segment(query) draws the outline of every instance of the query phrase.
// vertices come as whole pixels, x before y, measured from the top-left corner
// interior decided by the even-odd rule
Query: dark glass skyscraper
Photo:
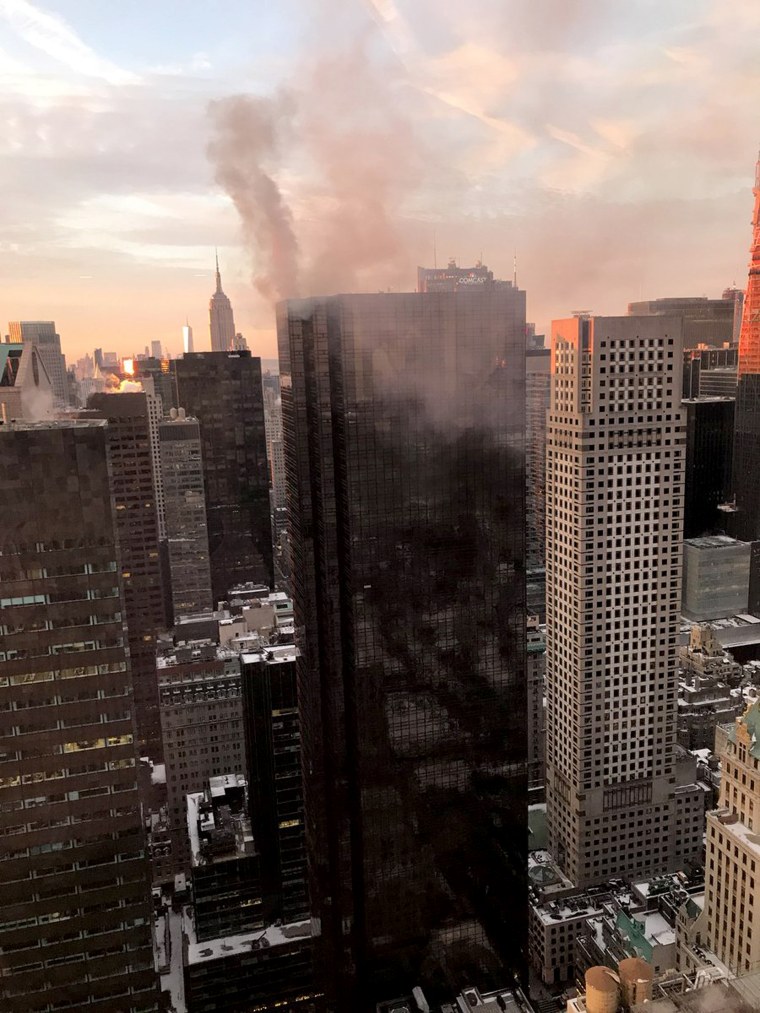
[[[224,599],[232,586],[251,581],[273,586],[273,570],[268,471],[260,358],[253,358],[248,351],[187,354],[171,364],[175,372],[178,403],[200,422],[212,587],[214,602]]]
[[[294,921],[309,917],[305,873],[302,778],[295,646],[270,646],[259,653],[242,655],[241,662],[246,754],[248,765],[248,797],[253,831],[260,857],[261,887],[265,921],[272,923],[276,920]]]
[[[403,994],[420,984],[434,997],[440,988],[473,980],[485,983],[521,970],[525,942],[527,819],[524,531],[524,292],[486,284],[474,291],[340,296],[280,304],[278,328],[296,624],[301,652],[297,662],[303,757],[306,831],[312,914],[320,926],[324,983],[334,1009],[371,1010],[377,998]]]
[[[727,397],[698,397],[682,401],[686,414],[686,434],[684,538],[689,539],[724,530],[726,523],[726,514],[719,509],[730,494],[735,399]]]

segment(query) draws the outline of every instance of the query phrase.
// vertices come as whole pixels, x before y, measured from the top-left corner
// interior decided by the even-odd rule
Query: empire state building
[[[216,261],[216,289],[210,300],[209,306],[211,346],[212,351],[227,351],[235,347],[235,327],[232,307],[229,299],[222,289],[218,260],[218,255]]]

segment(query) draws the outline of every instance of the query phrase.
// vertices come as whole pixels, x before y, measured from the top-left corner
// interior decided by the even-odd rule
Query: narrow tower
[[[680,599],[684,458],[684,418],[680,407],[681,323],[680,317],[627,317],[555,320],[552,325],[552,380],[547,432],[546,512],[547,702],[546,779],[550,848],[571,880],[581,888],[618,876],[642,878],[683,867],[683,820],[675,770],[676,652]]]
[[[209,302],[211,346],[212,351],[227,351],[235,347],[236,332],[232,307],[229,299],[222,289],[221,278],[217,254],[216,259],[216,289]]]
[[[728,516],[729,533],[745,541],[757,540],[760,533],[760,157],[756,165],[754,192],[753,233],[749,271],[740,334],[739,349],[738,382],[735,417],[733,464],[733,487],[736,511]]]

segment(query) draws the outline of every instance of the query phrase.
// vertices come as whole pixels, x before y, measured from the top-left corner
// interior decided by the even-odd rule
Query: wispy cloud
[[[184,0],[188,23],[171,34],[163,4],[131,0],[117,55],[100,20],[87,27],[76,19],[77,4],[60,0],[0,0],[0,215],[0,235],[16,315],[56,315],[86,342],[97,327],[160,331],[195,305],[204,316],[208,291],[196,278],[206,247],[225,247],[225,279],[244,329],[271,329],[271,310],[248,281],[261,265],[244,255],[234,206],[216,183],[204,153],[213,129],[205,113],[209,101],[242,92],[266,101],[284,86],[293,93],[297,112],[285,140],[263,165],[286,199],[307,266],[303,286],[413,286],[415,264],[431,260],[434,230],[440,256],[484,257],[497,272],[509,274],[515,246],[532,316],[541,324],[579,305],[615,312],[636,296],[713,292],[745,272],[751,178],[760,128],[759,0],[735,0],[727,18],[724,0],[642,0],[637,4],[612,4],[607,0],[472,0],[465,6],[432,0],[340,0],[261,6],[235,4],[234,43],[229,24],[200,16],[206,0]],[[227,58],[238,39],[246,39],[247,65]],[[275,21],[282,47],[270,46],[262,20]],[[149,43],[160,26],[167,43],[159,49]]]
[[[94,77],[113,85],[122,85],[134,83],[138,80],[137,76],[119,67],[92,50],[59,15],[36,6],[27,0],[0,0],[0,15],[23,41],[44,53],[72,71]]]

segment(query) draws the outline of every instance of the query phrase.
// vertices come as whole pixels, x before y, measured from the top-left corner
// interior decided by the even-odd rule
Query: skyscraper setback
[[[679,621],[685,442],[684,416],[681,407],[681,319],[661,316],[555,320],[552,326],[552,389],[547,442],[547,795],[550,848],[576,886],[603,882],[617,876],[643,876],[673,868],[679,861],[675,831],[679,817],[674,762],[676,703],[676,639]]]
[[[236,348],[236,334],[232,307],[229,299],[222,289],[221,277],[217,255],[216,262],[216,289],[209,302],[211,350],[217,352],[226,352]],[[186,352],[192,351],[192,348],[185,348]],[[190,332],[190,343],[192,343],[192,332]]]
[[[483,980],[521,971],[525,942],[527,825],[524,534],[524,293],[509,286],[484,285],[477,290],[410,294],[351,295],[283,303],[277,309],[296,625],[301,639],[297,670],[303,750],[306,834],[313,918],[321,925],[321,957],[331,1001],[344,1010],[373,1009],[378,998],[408,993],[415,984],[435,990],[476,970]]]
[[[137,785],[132,692],[119,573],[120,565],[106,454],[106,423],[98,420],[0,426],[0,498],[4,512],[0,543],[0,833],[3,843],[0,849],[0,1008],[6,1013],[41,1013],[56,1009],[154,1013],[158,998],[151,939],[149,879]]]

